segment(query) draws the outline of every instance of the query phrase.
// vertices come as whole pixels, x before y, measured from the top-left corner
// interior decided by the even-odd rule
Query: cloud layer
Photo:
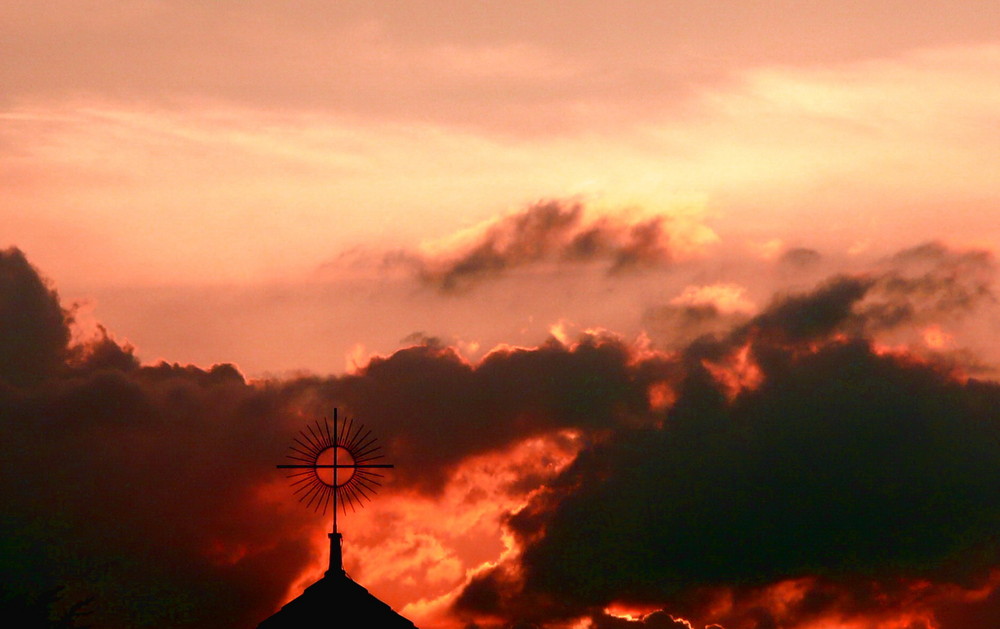
[[[314,563],[315,518],[295,504],[273,464],[281,461],[293,437],[307,419],[327,415],[334,406],[376,428],[397,467],[411,471],[393,478],[393,490],[439,495],[451,474],[468,457],[503,450],[527,438],[571,427],[601,429],[624,413],[641,413],[645,406],[644,388],[637,385],[625,345],[596,342],[569,348],[557,344],[529,350],[498,350],[473,367],[448,347],[425,343],[373,361],[356,373],[336,378],[306,377],[248,383],[234,367],[222,363],[209,369],[165,363],[141,366],[129,347],[119,345],[104,332],[82,344],[70,345],[72,314],[60,305],[57,294],[16,248],[0,257],[3,316],[0,345],[11,357],[25,357],[7,362],[0,385],[2,448],[10,472],[0,481],[8,504],[3,521],[5,579],[13,596],[27,596],[57,585],[70,586],[70,596],[94,596],[102,621],[125,626],[241,626],[255,622],[275,608],[292,582]]]
[[[522,618],[536,622],[598,613],[612,603],[660,604],[705,622],[720,621],[728,627],[793,626],[831,614],[917,609],[909,588],[918,583],[953,584],[973,589],[988,582],[998,560],[1000,441],[1000,385],[958,377],[948,366],[878,349],[865,333],[917,315],[909,300],[926,300],[928,313],[965,308],[970,291],[953,281],[934,281],[959,261],[988,264],[979,254],[954,255],[937,246],[906,251],[895,259],[935,259],[934,270],[904,280],[895,272],[879,277],[835,277],[810,293],[784,296],[724,338],[704,337],[680,354],[683,377],[670,383],[677,397],[658,423],[619,429],[580,453],[572,465],[507,522],[524,549],[519,558],[485,572],[471,582],[456,604],[460,611],[503,617],[518,609]],[[712,611],[721,595],[747,598],[773,584],[806,579],[802,599],[782,609],[735,604],[724,614]]]
[[[469,462],[505,456],[533,440],[570,440],[537,461],[521,457],[499,489],[513,507],[500,519],[512,542],[502,560],[464,559],[460,554],[484,543],[392,527],[409,526],[398,518],[378,522],[358,540],[359,547],[376,548],[389,539],[412,539],[428,567],[439,557],[437,623],[448,623],[446,611],[465,621],[551,627],[586,616],[594,627],[681,627],[687,622],[741,627],[798,626],[834,617],[860,623],[875,617],[952,629],[973,618],[995,618],[1000,519],[1000,384],[970,377],[959,358],[882,344],[878,334],[959,317],[992,299],[990,255],[931,244],[902,251],[862,274],[834,275],[807,292],[780,293],[757,314],[731,285],[693,292],[675,306],[703,299],[732,306],[705,310],[729,328],[668,351],[601,332],[526,348],[498,347],[474,363],[433,338],[371,361],[348,375],[248,382],[231,364],[208,369],[164,363],[145,365],[101,328],[90,340],[72,342],[73,313],[16,248],[0,254],[0,349],[7,358],[0,376],[0,442],[9,472],[0,481],[8,505],[0,522],[7,598],[25,597],[62,584],[77,601],[94,595],[97,617],[111,626],[246,626],[261,620],[282,601],[288,587],[317,564],[317,519],[290,499],[284,479],[272,468],[303,423],[338,408],[376,430],[397,468],[383,491],[386,504],[444,500],[458,480],[473,477]],[[489,494],[470,489],[452,508],[487,513]],[[662,611],[629,619],[608,612],[615,605]],[[541,233],[576,215],[553,210]],[[387,565],[369,574],[393,574]]]

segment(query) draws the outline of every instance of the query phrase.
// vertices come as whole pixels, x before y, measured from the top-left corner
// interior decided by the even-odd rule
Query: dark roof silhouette
[[[258,625],[258,629],[313,629],[321,619],[336,619],[332,626],[366,627],[381,629],[417,629],[412,622],[392,610],[390,606],[373,595],[365,588],[348,577],[342,566],[342,536],[338,533],[330,533],[331,542],[330,567],[321,579],[304,590],[302,594],[285,605],[281,609]]]
[[[286,604],[277,612],[259,624],[257,629],[288,629],[313,628],[321,625],[320,620],[326,618],[339,618],[340,622],[327,626],[369,627],[383,629],[416,629],[413,623],[396,612],[342,572],[335,574],[331,571],[318,581],[307,588],[300,596]]]

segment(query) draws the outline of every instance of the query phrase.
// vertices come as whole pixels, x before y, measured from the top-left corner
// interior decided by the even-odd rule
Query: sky
[[[86,601],[91,621],[107,627],[252,627],[325,570],[329,519],[298,504],[277,465],[300,430],[337,410],[374,430],[394,466],[373,502],[340,518],[347,573],[424,629],[769,629],[959,629],[1000,623],[1000,359],[995,253],[1000,249],[1000,14],[990,1],[790,2],[276,2],[0,1],[0,423],[3,601],[23,606],[62,586],[54,614]]]

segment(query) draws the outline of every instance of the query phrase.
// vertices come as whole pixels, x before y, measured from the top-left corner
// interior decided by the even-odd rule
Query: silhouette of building
[[[312,629],[316,626],[385,629],[416,629],[415,625],[347,576],[342,562],[342,538],[337,525],[338,503],[343,510],[345,498],[352,507],[369,499],[379,485],[381,475],[374,470],[393,468],[391,464],[376,462],[382,455],[374,437],[358,423],[347,419],[341,427],[335,407],[332,433],[327,419],[302,431],[287,457],[291,462],[276,467],[290,470],[295,492],[306,505],[324,513],[328,504],[332,502],[332,532],[328,534],[330,541],[329,568],[320,580],[306,588],[303,593],[258,625],[258,629]]]
[[[316,626],[385,629],[416,629],[415,625],[409,620],[392,610],[390,606],[373,595],[365,588],[348,577],[342,567],[342,536],[338,533],[330,533],[331,546],[330,567],[321,579],[305,589],[302,594],[285,605],[281,609],[258,625],[258,629],[312,629]]]

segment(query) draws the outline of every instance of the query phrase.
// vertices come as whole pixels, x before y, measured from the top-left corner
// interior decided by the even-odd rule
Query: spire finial
[[[353,510],[372,497],[381,483],[377,480],[384,475],[372,470],[394,468],[391,464],[372,463],[383,457],[376,438],[358,422],[347,419],[341,427],[335,407],[334,409],[333,431],[326,419],[300,432],[287,456],[294,464],[277,465],[277,468],[295,470],[287,476],[292,480],[293,491],[306,506],[323,513],[332,503],[333,519],[330,540],[330,558],[328,574],[343,574],[342,537],[338,530],[338,504],[345,514],[347,505]]]

